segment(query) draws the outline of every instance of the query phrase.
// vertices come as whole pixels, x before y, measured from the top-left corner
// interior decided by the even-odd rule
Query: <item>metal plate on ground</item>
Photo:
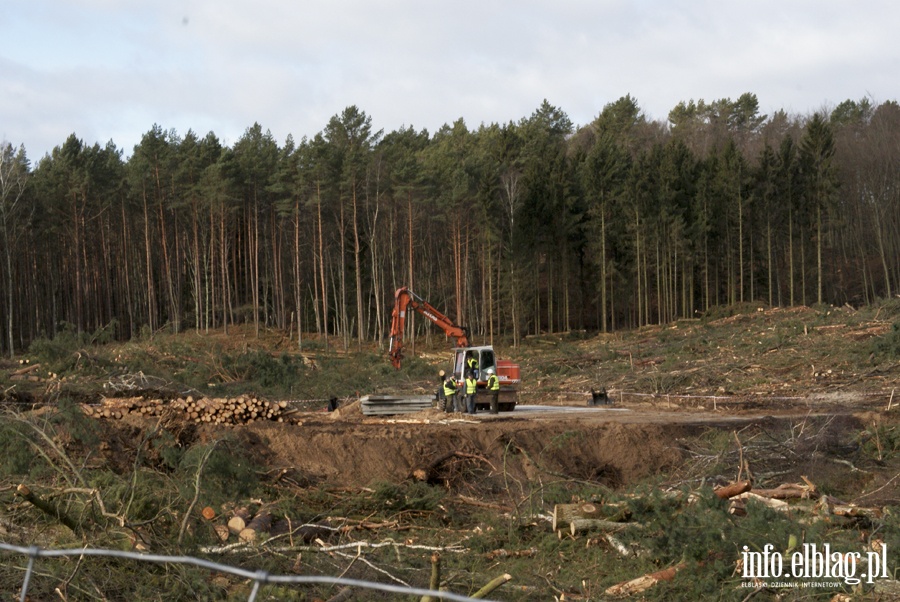
[[[360,405],[363,415],[390,415],[410,413],[421,411],[434,407],[434,397],[427,395],[414,396],[388,395],[366,395],[360,399]]]

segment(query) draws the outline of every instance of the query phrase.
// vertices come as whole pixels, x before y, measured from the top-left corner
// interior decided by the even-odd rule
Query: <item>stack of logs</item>
[[[245,395],[235,397],[221,398],[195,398],[190,396],[169,401],[139,397],[119,398],[105,398],[100,405],[83,404],[82,409],[87,416],[98,418],[109,418],[118,419],[130,414],[154,416],[179,417],[188,422],[218,424],[246,424],[263,420],[283,422],[295,411],[287,409],[287,402],[273,402]]]
[[[333,527],[325,523],[312,523],[302,524],[292,523],[289,518],[274,516],[267,507],[262,507],[253,513],[248,507],[241,507],[233,510],[225,525],[220,521],[228,516],[219,516],[213,508],[205,507],[201,513],[204,518],[211,523],[219,541],[224,543],[236,536],[239,542],[250,544],[259,543],[260,536],[264,534],[269,536],[288,535],[290,541],[309,543],[318,539],[325,539],[336,533],[347,530]]]

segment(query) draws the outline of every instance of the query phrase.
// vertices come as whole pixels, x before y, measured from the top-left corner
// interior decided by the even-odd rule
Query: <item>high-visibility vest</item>
[[[477,387],[477,380],[474,378],[466,378],[466,390],[467,394],[471,395],[476,393]]]
[[[478,367],[478,361],[476,357],[472,356],[467,360],[467,364],[469,368],[473,369],[477,369]]]
[[[444,382],[443,389],[445,396],[449,397],[455,394],[457,390],[456,382],[452,378],[447,378]]]
[[[500,388],[500,383],[498,378],[496,374],[491,374],[488,380],[487,384],[488,388],[492,391],[498,391]]]

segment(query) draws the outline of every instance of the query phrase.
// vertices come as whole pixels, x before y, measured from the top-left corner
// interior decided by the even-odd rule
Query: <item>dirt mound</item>
[[[437,410],[426,411],[389,418],[348,419],[346,415],[308,415],[297,426],[263,422],[242,427],[256,434],[265,445],[275,466],[302,471],[311,479],[343,485],[368,485],[377,481],[397,482],[424,474],[429,481],[448,481],[447,462],[465,459],[467,467],[456,467],[455,479],[462,481],[479,480],[479,485],[488,489],[508,476],[524,480],[546,472],[568,478],[598,481],[612,487],[627,485],[676,465],[681,461],[681,453],[673,443],[674,438],[691,426],[667,427],[651,424],[586,423],[578,418],[547,421],[526,421],[487,415],[449,415]],[[350,405],[345,410],[354,411]]]
[[[361,404],[359,400],[356,400],[348,404],[338,407],[337,409],[330,413],[330,417],[335,420],[342,419],[357,418],[362,417]]]

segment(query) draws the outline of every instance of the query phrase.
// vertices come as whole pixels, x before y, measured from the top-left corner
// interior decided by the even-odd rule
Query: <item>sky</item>
[[[890,0],[755,0],[517,0],[334,0],[314,2],[297,0],[0,0],[0,141],[23,147],[34,163],[74,134],[88,145],[114,143],[126,157],[155,124],[183,136],[189,129],[204,137],[209,131],[230,147],[256,122],[282,145],[288,136],[311,138],[324,129],[329,119],[353,104],[370,116],[374,132],[411,127],[431,133],[462,118],[471,130],[483,124],[517,122],[530,116],[545,100],[566,113],[575,126],[588,124],[609,104],[630,93],[648,118],[663,121],[680,101],[735,99],[747,92],[756,94],[763,115],[783,110],[792,115],[809,115],[847,100],[868,98],[876,104],[900,99],[900,3]]]

